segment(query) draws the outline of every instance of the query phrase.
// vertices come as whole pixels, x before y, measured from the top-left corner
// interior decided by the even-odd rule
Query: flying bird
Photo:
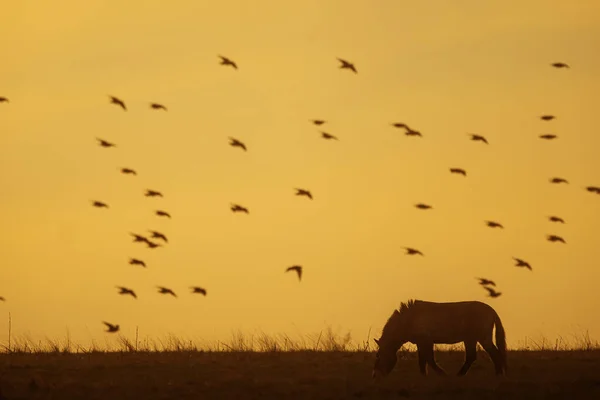
[[[409,126],[407,124],[399,122],[395,122],[397,123],[391,123],[391,127],[392,126],[396,128],[403,128],[407,130],[410,130]]]
[[[242,206],[238,204],[232,203],[230,207],[230,210],[235,213],[238,212],[243,212],[247,214],[249,214],[249,210],[245,207]]]
[[[311,192],[308,190],[299,188],[295,188],[296,192],[296,196],[305,196],[312,200],[313,198]]]
[[[467,176],[467,174],[465,170],[461,168],[450,168],[450,172],[456,174],[460,174],[464,176]]]
[[[145,196],[148,197],[163,197],[163,195],[161,192],[153,190],[147,189],[145,193]]]
[[[114,325],[110,323],[103,321],[103,322],[107,327],[107,328],[106,332],[113,333],[115,333],[119,331],[120,327],[118,324]]]
[[[418,203],[414,205],[416,208],[425,210],[426,209],[430,209],[434,208],[430,205],[422,203]]]
[[[593,193],[600,194],[600,187],[592,186],[588,186],[585,188],[587,192]]]
[[[238,147],[242,148],[245,151],[247,151],[247,149],[244,143],[232,137],[229,137],[230,142],[229,144],[233,147]]]
[[[151,230],[148,231],[151,233],[151,238],[161,239],[162,240],[167,243],[168,241],[167,236],[157,231]]]
[[[500,292],[496,292],[493,288],[485,286],[483,286],[484,289],[488,291],[488,297],[494,298],[498,297],[503,294]]]
[[[6,97],[0,97],[0,103],[8,103],[10,102],[8,98]]]
[[[157,291],[161,294],[169,294],[173,296],[173,297],[177,297],[173,290],[164,287],[158,286],[156,287],[160,290]]]
[[[201,287],[193,286],[189,288],[192,289],[192,293],[195,294],[201,294],[205,296],[207,295],[207,290]]]
[[[556,117],[552,115],[544,115],[540,116],[540,119],[545,121],[549,121],[555,119]]]
[[[296,272],[298,277],[299,281],[301,281],[302,275],[303,267],[299,265],[295,265],[287,268],[285,272],[294,271]]]
[[[424,256],[424,254],[419,250],[414,248],[408,247],[404,247],[402,248],[406,250],[406,255],[419,255]]]
[[[130,235],[134,237],[134,242],[146,242],[148,239],[144,236],[133,233],[130,233]]]
[[[130,258],[129,263],[131,265],[139,265],[145,268],[146,268],[146,265],[144,261],[134,258]]]
[[[422,137],[422,135],[419,131],[408,128],[405,133],[406,136],[415,136]]]
[[[516,263],[515,266],[518,267],[523,267],[529,269],[531,272],[532,270],[532,269],[531,265],[527,262],[519,258],[513,257],[513,259]]]
[[[311,122],[315,125],[319,126],[325,124],[326,122],[325,120],[313,119],[309,121]]]
[[[346,60],[339,58],[336,59],[341,63],[341,64],[339,68],[342,69],[347,69],[352,70],[356,75],[357,73],[357,71],[353,63],[350,62]]]
[[[109,207],[106,203],[99,201],[93,201],[92,204],[93,207],[102,208],[109,208]]]
[[[569,183],[566,179],[558,177],[554,177],[549,180],[549,181],[554,184],[558,184],[563,183],[567,184]]]
[[[323,138],[327,140],[340,140],[337,137],[324,131],[320,132],[322,137]]]
[[[137,296],[133,290],[125,287],[117,286],[115,287],[120,290],[118,294],[125,295],[131,295],[133,298],[137,299]]]
[[[567,64],[562,62],[556,62],[551,64],[551,66],[555,68],[569,68],[571,67]]]
[[[237,70],[238,68],[237,64],[235,62],[228,58],[221,55],[218,55],[218,56],[221,60],[220,65],[222,65],[227,66],[227,65],[231,66],[235,69]]]
[[[487,278],[482,278],[476,277],[478,278],[475,278],[479,280],[479,284],[483,286],[490,285],[495,287],[496,285],[494,281],[486,279]]]
[[[499,228],[504,229],[503,225],[495,221],[486,220],[485,222],[488,227],[495,228]]]
[[[554,134],[543,134],[539,136],[539,138],[547,140],[552,140],[557,138],[558,136]]]
[[[153,109],[158,110],[163,109],[161,110],[167,111],[166,105],[165,107],[164,105],[157,103],[150,103],[150,107]]]
[[[113,104],[120,106],[124,111],[128,111],[124,102],[118,98],[113,96],[109,96],[110,98],[110,103]]]
[[[549,221],[554,222],[558,222],[563,224],[565,223],[564,219],[561,218],[557,216],[550,216],[548,217]]]
[[[113,143],[107,141],[103,139],[97,138],[96,138],[98,141],[100,146],[108,148],[111,147],[115,147],[117,146]]]
[[[489,144],[487,140],[484,136],[476,134],[467,134],[471,136],[471,140],[476,141],[481,141],[487,144]]]
[[[5,301],[7,300],[2,296],[0,296],[0,301],[6,302]]]
[[[561,237],[557,235],[551,234],[550,235],[546,235],[547,240],[551,242],[561,242],[565,244],[566,244],[566,241]]]
[[[146,245],[147,243],[148,248],[153,249],[163,246],[161,244],[155,243],[149,240],[146,240]]]
[[[137,175],[137,172],[135,170],[128,168],[121,168],[121,173],[126,174]]]
[[[155,213],[158,216],[162,216],[166,217],[171,218],[171,215],[165,211],[160,210],[156,210]]]

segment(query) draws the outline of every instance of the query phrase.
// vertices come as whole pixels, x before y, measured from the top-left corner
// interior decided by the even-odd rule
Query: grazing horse
[[[419,366],[421,374],[427,375],[427,364],[436,372],[441,375],[445,375],[445,371],[436,364],[434,357],[434,344],[453,344],[464,341],[466,356],[465,361],[457,376],[464,376],[476,359],[478,341],[493,360],[497,376],[505,374],[507,369],[505,332],[499,316],[491,306],[478,301],[470,301],[439,303],[417,300],[410,300],[406,303],[401,303],[400,309],[394,311],[386,323],[379,339],[374,339],[378,346],[372,377],[377,378],[389,374],[393,369],[397,361],[397,351],[405,342],[411,342],[417,346]],[[496,346],[493,342],[492,336],[494,325]]]

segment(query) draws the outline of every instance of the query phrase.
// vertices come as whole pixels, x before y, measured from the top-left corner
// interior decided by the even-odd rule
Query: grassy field
[[[442,377],[431,374],[426,377],[419,376],[416,355],[410,348],[398,352],[398,364],[390,376],[376,384],[370,377],[375,355],[368,342],[353,344],[349,336],[337,337],[330,332],[303,343],[293,342],[287,336],[271,337],[262,334],[255,338],[236,334],[229,343],[220,343],[203,350],[193,343],[172,338],[154,342],[146,340],[138,344],[121,337],[117,348],[101,349],[94,345],[86,349],[72,344],[68,339],[58,342],[33,343],[25,339],[14,341],[10,350],[0,355],[0,400],[37,399],[281,399],[379,399],[397,398],[430,399],[600,399],[600,350],[590,341],[578,342],[579,350],[560,341],[531,341],[523,346],[526,350],[511,350],[508,356],[509,367],[507,376],[498,378],[493,373],[493,366],[487,355],[481,352],[467,376],[460,378],[453,376],[462,364],[464,354],[459,346],[444,348],[436,352],[436,358],[450,376]]]

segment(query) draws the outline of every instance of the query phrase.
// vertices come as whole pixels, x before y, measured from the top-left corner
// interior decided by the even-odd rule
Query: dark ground
[[[419,376],[417,361],[413,352],[403,355],[391,375],[377,385],[372,382],[371,375],[374,354],[359,352],[306,352],[242,353],[219,353],[185,352],[163,353],[27,354],[0,355],[0,400],[35,399],[85,400],[102,399],[132,399],[141,400],[164,399],[361,399],[532,399],[600,399],[600,351],[580,351],[508,352],[508,376],[498,378],[493,375],[493,365],[485,353],[479,353],[477,361],[465,377],[459,378],[452,375],[461,367],[464,352],[438,352],[435,357],[451,376],[443,378],[432,373],[426,378]]]

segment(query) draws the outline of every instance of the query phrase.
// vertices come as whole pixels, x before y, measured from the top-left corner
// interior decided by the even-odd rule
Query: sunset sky
[[[487,1],[309,0],[290,2],[273,0],[201,2],[195,0],[21,1],[3,4],[0,20],[0,95],[11,100],[0,104],[0,297],[0,343],[6,343],[9,311],[15,336],[62,338],[68,329],[74,341],[105,340],[103,320],[120,324],[124,335],[133,337],[136,325],[143,336],[161,337],[169,333],[205,340],[228,339],[234,330],[307,335],[328,327],[361,340],[377,334],[395,307],[410,298],[437,301],[482,300],[493,306],[502,318],[510,347],[530,336],[568,337],[586,330],[599,339],[600,196],[584,191],[586,185],[600,186],[600,137],[597,126],[600,98],[600,1],[491,0]],[[133,242],[128,232],[147,233],[148,228],[166,233],[170,242],[154,251]],[[490,300],[474,277],[493,279],[503,296]],[[423,133],[423,137],[406,137],[392,122],[404,122]],[[284,269],[296,263],[305,266],[302,282]],[[336,56],[354,62],[359,74],[340,69]],[[117,284],[135,289],[139,299],[117,295]],[[235,60],[239,70],[219,65],[218,53]],[[514,267],[513,255],[531,262],[534,271]],[[249,207],[250,215],[231,213],[231,201]],[[156,284],[174,289],[178,299],[157,294]],[[229,135],[246,143],[248,152],[227,145]],[[109,94],[125,100],[127,112],[109,103]],[[310,189],[315,200],[294,196],[296,187]],[[546,242],[545,234],[563,235],[568,244]],[[207,288],[207,297],[190,294],[191,284]],[[426,256],[406,256],[403,245],[420,249]],[[144,198],[146,188],[162,191],[165,198]],[[469,140],[468,133],[484,134],[490,145]],[[130,256],[145,260],[147,269],[127,264]],[[96,136],[117,144],[116,149],[97,146]],[[500,221],[506,229],[488,229],[484,220]],[[466,168],[468,177],[450,174],[449,167]],[[320,129],[338,136],[340,141],[322,140]],[[171,220],[152,215],[157,208],[171,212]],[[150,110],[149,102],[162,102],[169,111]],[[92,199],[109,203],[109,210],[91,207]],[[121,175],[120,167],[134,168],[139,176]],[[562,216],[567,224],[549,223],[548,215]],[[553,176],[566,178],[570,184],[550,185]],[[308,122],[315,117],[327,120],[321,129]],[[559,139],[545,142],[538,135],[556,133]],[[570,69],[551,68],[556,61],[568,62]],[[432,204],[432,210],[415,209],[417,202]],[[553,122],[539,120],[544,113],[558,116]]]

